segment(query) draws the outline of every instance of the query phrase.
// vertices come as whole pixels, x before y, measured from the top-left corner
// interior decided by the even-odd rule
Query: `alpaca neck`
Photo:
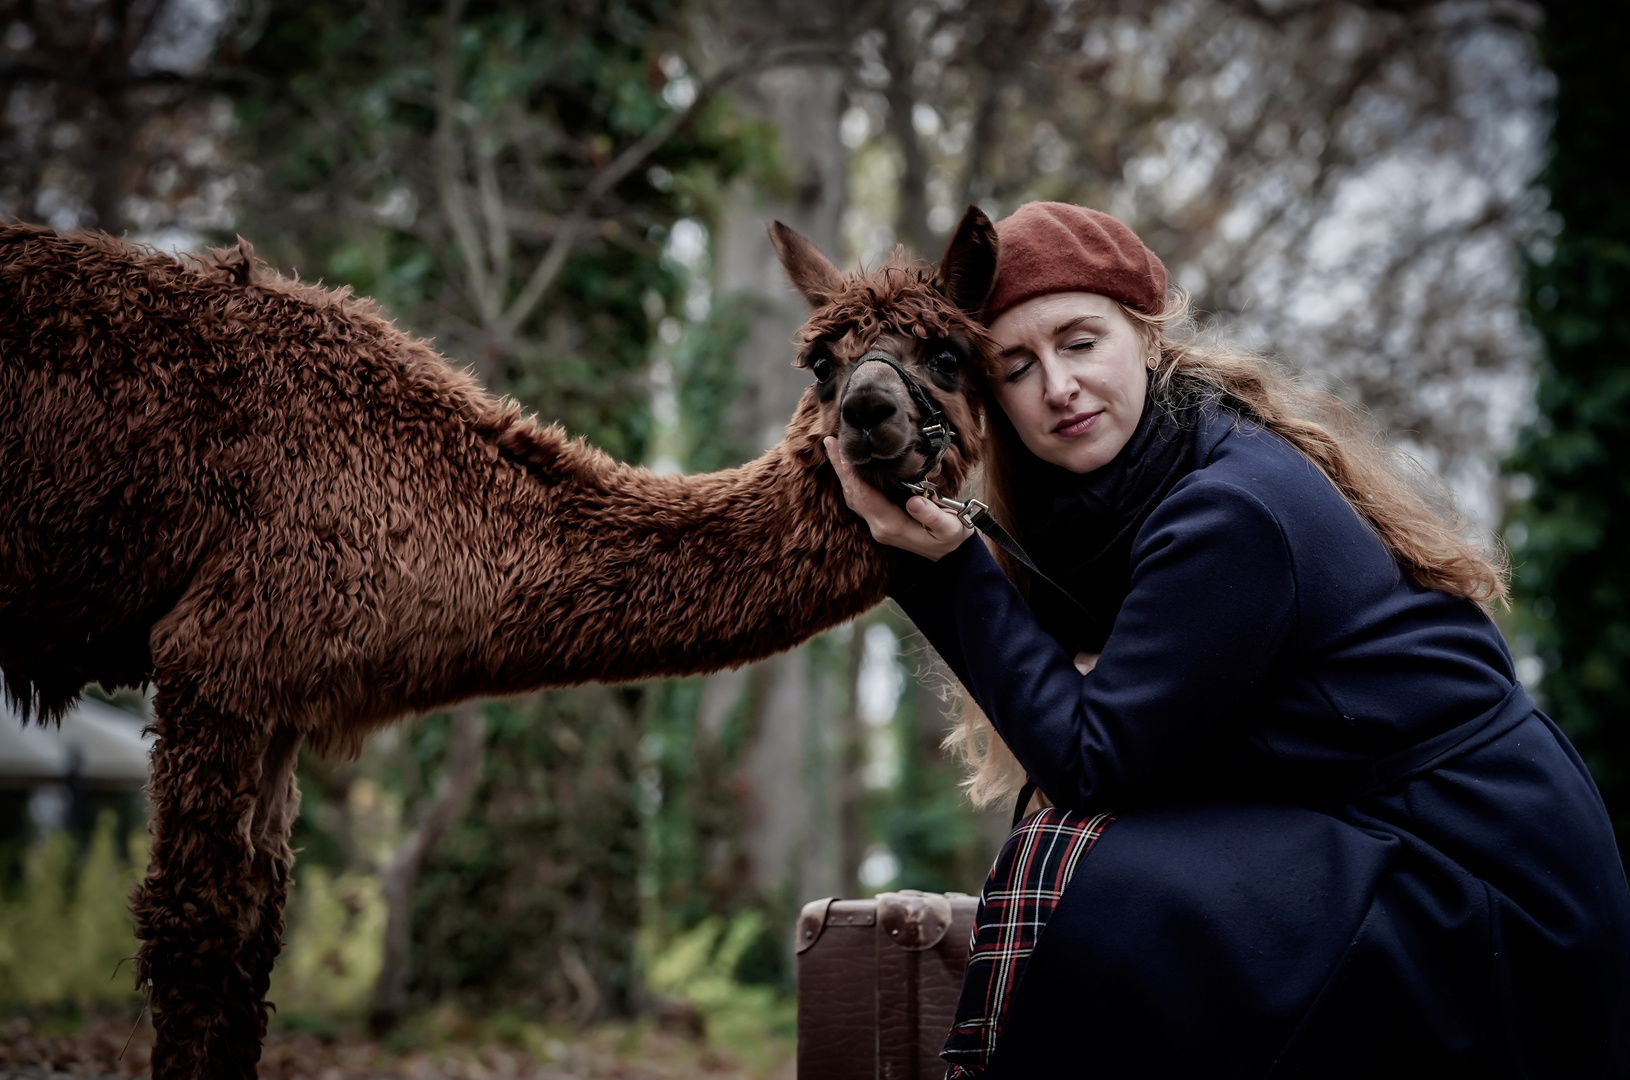
[[[532,576],[520,603],[533,613],[531,632],[496,641],[515,650],[503,665],[530,686],[693,674],[735,666],[775,654],[879,604],[895,558],[872,540],[863,521],[848,508],[817,440],[812,406],[800,411],[783,443],[740,468],[694,476],[659,476],[647,470],[620,465],[581,443],[562,444],[553,471],[563,481],[552,486],[537,543],[557,557]]]

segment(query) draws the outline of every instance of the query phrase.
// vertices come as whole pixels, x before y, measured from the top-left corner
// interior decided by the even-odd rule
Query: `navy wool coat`
[[[1601,798],[1576,752],[1518,684],[1500,631],[1475,604],[1414,584],[1327,479],[1285,440],[1221,411],[1200,413],[1191,466],[1135,533],[1127,589],[1096,668],[1083,678],[978,541],[902,576],[891,592],[981,706],[1040,789],[1060,808],[1118,813],[1068,886],[1021,977],[989,1076],[1088,1075],[1114,1077],[1630,1076],[1630,894]]]

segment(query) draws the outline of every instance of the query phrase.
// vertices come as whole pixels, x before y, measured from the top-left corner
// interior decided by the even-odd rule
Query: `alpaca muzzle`
[[[877,466],[900,465],[913,448],[921,455],[921,464],[904,476],[892,472],[871,478],[875,485],[900,501],[909,495],[909,485],[920,482],[933,473],[948,448],[957,440],[957,433],[936,401],[893,355],[874,348],[860,357],[850,372],[840,396],[840,419],[845,428],[845,453],[849,456],[851,444],[872,473],[886,472]],[[873,380],[858,377],[867,364],[882,363],[898,377],[918,417],[913,432],[893,391]]]

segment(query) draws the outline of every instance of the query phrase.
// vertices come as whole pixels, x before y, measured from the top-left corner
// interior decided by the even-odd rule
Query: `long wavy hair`
[[[1157,359],[1149,375],[1149,394],[1156,405],[1181,409],[1209,403],[1281,436],[1315,464],[1389,550],[1405,575],[1418,584],[1487,605],[1505,603],[1508,585],[1504,551],[1468,537],[1468,524],[1445,491],[1413,458],[1387,445],[1362,414],[1333,394],[1310,387],[1289,371],[1198,326],[1186,295],[1174,289],[1162,314],[1149,315],[1122,304]],[[1007,529],[1021,536],[1045,509],[1030,483],[1041,470],[994,398],[986,380],[988,431],[981,497]],[[985,716],[965,698],[959,723],[944,742],[969,767],[964,786],[974,804],[982,807],[1019,789],[1026,774]],[[1027,571],[1003,551],[992,548],[1000,564],[1026,596],[1031,585]]]

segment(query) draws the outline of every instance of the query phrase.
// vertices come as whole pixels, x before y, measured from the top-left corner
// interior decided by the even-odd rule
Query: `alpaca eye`
[[[830,357],[823,353],[814,357],[810,363],[810,368],[818,382],[826,382],[833,373],[833,365]]]
[[[955,352],[948,348],[941,347],[932,353],[930,359],[930,364],[933,369],[943,374],[952,374],[956,372],[958,364],[958,358]]]

